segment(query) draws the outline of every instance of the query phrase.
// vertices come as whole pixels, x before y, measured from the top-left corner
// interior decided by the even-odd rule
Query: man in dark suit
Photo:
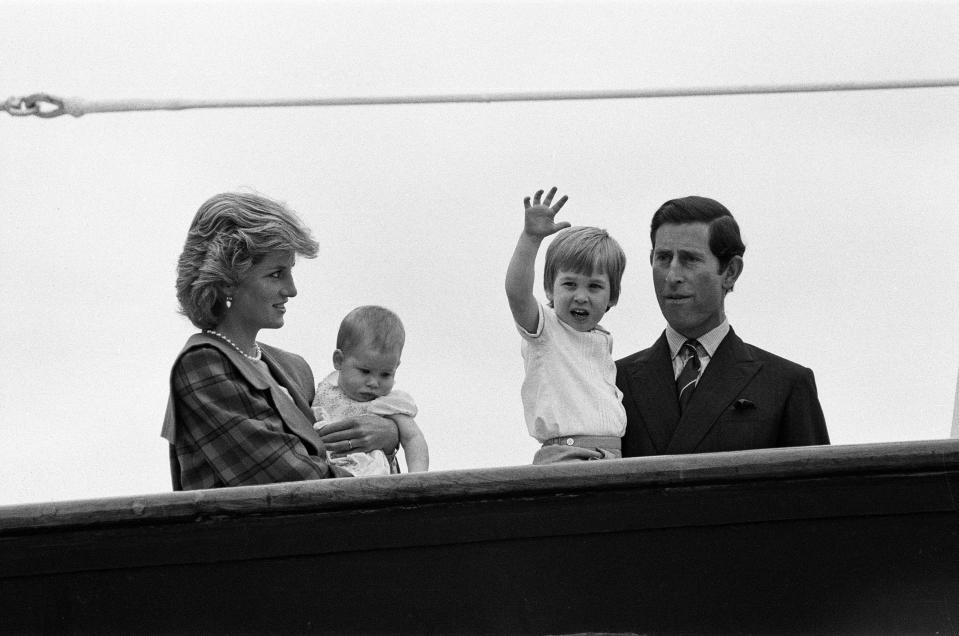
[[[651,263],[657,299],[668,326],[653,346],[617,361],[617,385],[622,392],[628,422],[622,442],[623,457],[741,450],[830,443],[811,370],[743,342],[728,324],[723,303],[742,271],[745,248],[734,216],[716,200],[694,196],[667,201],[654,215],[651,226]]]

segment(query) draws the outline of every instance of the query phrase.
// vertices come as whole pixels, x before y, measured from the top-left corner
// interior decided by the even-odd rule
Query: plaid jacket
[[[327,478],[333,476],[325,458],[324,445],[312,428],[313,418],[309,406],[315,391],[312,372],[302,357],[260,344],[264,359],[274,378],[268,380],[243,356],[217,338],[201,333],[191,337],[173,365],[170,396],[162,434],[170,443],[171,475],[175,491]]]

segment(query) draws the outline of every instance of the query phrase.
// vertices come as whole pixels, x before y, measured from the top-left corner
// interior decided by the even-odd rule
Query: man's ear
[[[744,262],[742,257],[737,255],[732,257],[726,267],[723,273],[723,290],[728,293],[733,290],[735,284],[743,270],[744,266]]]
[[[338,371],[340,370],[345,356],[340,349],[335,349],[332,356],[334,369]]]

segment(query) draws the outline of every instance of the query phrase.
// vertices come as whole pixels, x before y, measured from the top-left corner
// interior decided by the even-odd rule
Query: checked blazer
[[[829,444],[829,438],[812,371],[795,363],[745,343],[730,329],[702,374],[687,408],[681,417],[668,342],[664,334],[649,348],[617,361],[617,385],[623,393],[623,402],[627,416],[627,426],[622,442],[623,457],[729,451],[778,447]]]
[[[174,491],[327,478],[333,476],[325,458],[324,445],[312,427],[314,420],[310,406],[315,390],[312,371],[302,357],[260,343],[263,358],[273,378],[264,377],[250,360],[219,339],[203,333],[192,335],[172,366],[170,392],[162,434],[170,443],[170,465]]]

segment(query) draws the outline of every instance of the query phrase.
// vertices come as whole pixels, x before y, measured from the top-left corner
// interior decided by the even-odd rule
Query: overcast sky
[[[407,344],[396,384],[416,397],[435,470],[527,464],[536,448],[522,421],[520,344],[502,291],[506,265],[522,225],[523,196],[555,184],[569,197],[562,219],[609,229],[630,255],[620,303],[602,323],[613,332],[616,358],[650,345],[665,327],[650,284],[648,223],[653,212],[666,199],[693,194],[716,197],[738,216],[747,245],[744,272],[727,304],[728,319],[744,340],[813,368],[834,444],[943,438],[949,436],[959,363],[959,263],[959,88],[844,93],[529,103],[216,110],[92,115],[45,120],[1,115],[0,321],[0,505],[169,491],[166,443],[159,437],[171,362],[193,329],[175,310],[174,267],[191,218],[202,201],[218,191],[249,188],[287,202],[311,226],[322,247],[318,259],[300,261],[294,270],[299,290],[281,331],[261,331],[260,340],[303,354],[320,380],[330,369],[336,330],[343,315],[359,304],[383,304],[396,310],[407,324]],[[751,84],[959,78],[959,2],[787,2],[115,3],[0,2],[0,99],[42,92],[91,100],[129,98],[271,98],[656,88]]]

